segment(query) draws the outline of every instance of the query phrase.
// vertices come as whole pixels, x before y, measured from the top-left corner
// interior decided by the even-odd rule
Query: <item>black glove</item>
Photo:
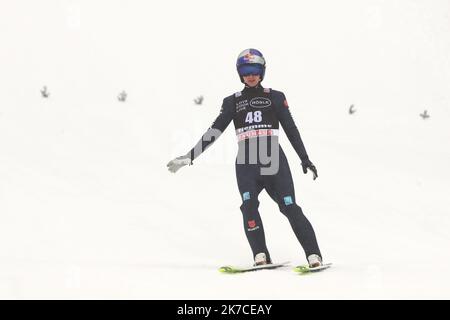
[[[318,177],[317,170],[313,163],[308,159],[302,161],[302,166],[304,174],[308,174],[307,173],[308,168],[313,174],[313,180],[314,180]]]

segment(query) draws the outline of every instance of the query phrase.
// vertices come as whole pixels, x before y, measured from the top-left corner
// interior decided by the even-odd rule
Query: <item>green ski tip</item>
[[[317,272],[327,269],[330,267],[331,267],[332,263],[328,263],[318,267],[312,268],[307,265],[300,265],[294,268],[293,270],[298,273],[301,274],[306,274],[310,273]]]
[[[219,272],[224,273],[238,273],[241,271],[237,269],[230,266],[224,266],[219,268]]]
[[[233,274],[240,273],[255,271],[262,270],[268,270],[275,269],[286,266],[290,262],[284,262],[282,263],[278,263],[261,265],[257,266],[240,267],[234,266],[223,266],[218,269],[221,273]]]
[[[294,271],[301,273],[306,273],[310,272],[310,271],[309,267],[305,266],[298,266],[294,268]]]

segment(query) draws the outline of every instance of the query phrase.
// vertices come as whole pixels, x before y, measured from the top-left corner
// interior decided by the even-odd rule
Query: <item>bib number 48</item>
[[[262,112],[260,111],[257,111],[253,112],[248,112],[246,116],[245,122],[250,124],[254,122],[257,123],[262,121]]]

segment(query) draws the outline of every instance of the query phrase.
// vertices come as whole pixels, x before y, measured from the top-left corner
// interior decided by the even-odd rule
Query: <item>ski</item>
[[[286,266],[291,262],[287,261],[289,262],[278,263],[268,264],[256,266],[247,267],[227,266],[223,266],[218,269],[222,273],[234,274],[235,273],[242,273],[254,271],[275,269]]]
[[[295,267],[294,270],[296,272],[300,274],[305,274],[317,272],[322,271],[331,267],[332,263],[326,263],[321,266],[312,268],[307,265],[300,265]]]

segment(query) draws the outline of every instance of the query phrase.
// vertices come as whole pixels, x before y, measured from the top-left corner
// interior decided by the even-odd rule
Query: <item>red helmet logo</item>
[[[249,62],[253,61],[253,59],[254,55],[250,53],[246,53],[248,54],[245,54],[244,59],[245,61]]]

